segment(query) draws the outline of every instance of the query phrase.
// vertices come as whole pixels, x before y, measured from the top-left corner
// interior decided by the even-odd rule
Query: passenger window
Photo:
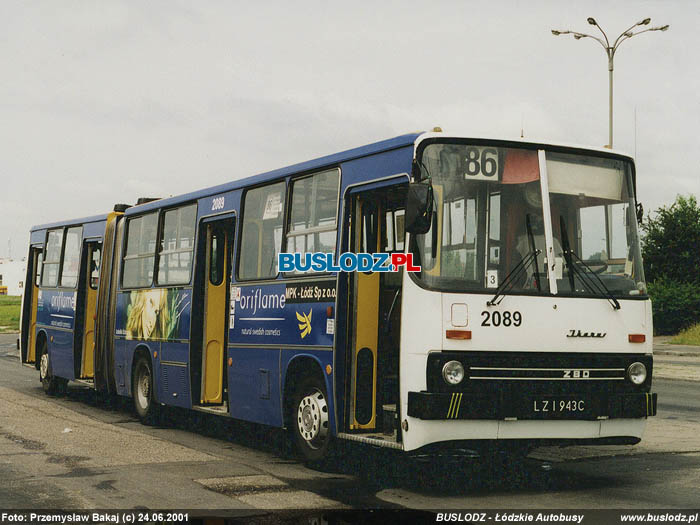
[[[58,283],[58,276],[63,239],[63,229],[48,231],[47,243],[44,257],[41,283],[43,287],[56,287]]]
[[[154,267],[156,242],[157,222],[157,211],[149,214],[130,219],[127,224],[127,239],[126,252],[124,258],[122,283],[124,288],[146,287],[152,285]]]
[[[405,211],[402,209],[395,209],[397,210],[385,211],[385,223],[383,227],[384,233],[384,251],[389,252],[397,251],[402,252],[404,251],[404,240],[405,236],[404,225],[404,217]]]
[[[35,251],[35,257],[34,261],[35,267],[35,274],[34,278],[35,286],[39,287],[41,285],[42,273],[42,265],[40,259],[41,255],[42,257],[43,250],[39,249]]]
[[[101,253],[102,245],[98,243],[93,244],[91,257],[90,268],[90,286],[93,290],[98,288],[99,278],[101,259]]]
[[[335,253],[336,239],[339,172],[337,168],[292,181],[291,189],[291,206],[287,239],[287,251],[301,254],[314,252]]]
[[[161,240],[159,255],[158,276],[157,280],[158,284],[189,284],[192,266],[196,215],[196,203],[181,208],[165,211],[163,225],[163,234]]]
[[[211,233],[210,242],[210,265],[209,280],[212,285],[217,286],[221,284],[223,280],[225,272],[224,264],[225,260],[225,252],[226,248],[224,231],[219,228],[214,228]]]
[[[277,275],[278,254],[281,249],[285,187],[285,182],[274,184],[246,191],[244,198],[241,251],[238,269],[238,279],[247,280],[271,278]]]
[[[80,254],[80,249],[82,237],[82,227],[67,228],[61,275],[60,286],[67,288],[73,288],[77,285],[79,268]]]

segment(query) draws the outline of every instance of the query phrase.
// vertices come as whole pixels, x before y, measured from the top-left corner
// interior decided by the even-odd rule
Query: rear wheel
[[[53,376],[52,367],[47,346],[45,339],[40,345],[39,351],[40,355],[39,367],[40,377],[40,381],[46,394],[49,395],[55,395],[65,390],[67,385],[67,380]]]
[[[153,388],[153,379],[152,368],[150,360],[142,356],[138,360],[134,368],[134,373],[132,383],[132,392],[136,413],[143,424],[149,425],[156,424],[158,417],[158,405],[155,399]]]
[[[325,386],[320,379],[313,377],[305,377],[295,389],[292,399],[290,418],[292,422],[293,440],[297,448],[306,461],[317,462],[327,458],[332,438],[330,434],[329,411]]]

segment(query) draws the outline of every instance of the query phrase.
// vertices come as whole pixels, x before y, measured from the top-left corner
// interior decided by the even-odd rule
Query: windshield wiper
[[[565,222],[563,216],[560,216],[560,226],[562,238],[562,244],[563,254],[569,269],[569,281],[572,293],[575,293],[575,285],[574,274],[579,277],[580,281],[589,292],[606,297],[614,309],[617,310],[621,308],[619,301],[613,295],[599,276],[591,269],[589,265],[585,262],[572,250],[570,246]],[[591,279],[591,274],[596,280]]]
[[[531,228],[530,215],[526,214],[526,224],[530,248],[528,253],[511,271],[505,278],[501,284],[496,290],[495,294],[491,300],[487,302],[487,306],[499,305],[506,293],[511,290],[516,279],[534,263],[535,269],[535,280],[538,291],[542,291],[539,279],[537,257],[541,252],[535,248],[534,236]]]

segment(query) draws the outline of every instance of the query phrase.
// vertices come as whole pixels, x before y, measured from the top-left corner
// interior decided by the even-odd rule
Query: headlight
[[[453,385],[457,385],[463,380],[464,376],[464,369],[462,365],[459,361],[452,360],[448,362],[443,366],[442,373],[444,379],[447,384]]]
[[[647,375],[647,371],[645,365],[640,362],[635,362],[628,367],[627,372],[627,376],[632,383],[636,385],[640,385],[644,383],[646,379]]]

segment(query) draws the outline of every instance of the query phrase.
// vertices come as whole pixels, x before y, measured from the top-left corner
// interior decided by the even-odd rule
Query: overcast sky
[[[10,242],[15,259],[26,254],[30,225],[108,212],[116,202],[133,203],[140,196],[168,197],[412,131],[427,130],[439,124],[446,132],[514,138],[524,129],[525,138],[600,146],[608,142],[608,76],[605,52],[594,40],[550,35],[552,27],[595,32],[585,19],[593,15],[612,38],[648,15],[654,25],[671,24],[668,32],[649,32],[624,43],[615,57],[615,147],[637,157],[638,195],[648,211],[671,203],[677,194],[700,194],[700,1],[568,2],[521,1],[244,2],[224,1],[1,1],[0,9],[0,256],[7,256]]]

